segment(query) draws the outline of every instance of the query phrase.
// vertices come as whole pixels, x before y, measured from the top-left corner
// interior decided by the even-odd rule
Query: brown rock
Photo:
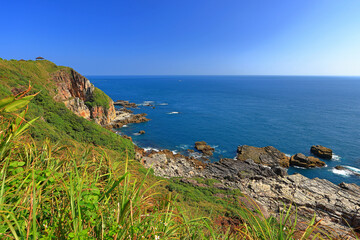
[[[54,98],[57,101],[63,102],[67,108],[79,116],[89,120],[93,119],[97,123],[101,125],[109,125],[116,116],[115,109],[112,101],[109,98],[109,106],[105,110],[103,106],[95,106],[90,108],[84,103],[87,101],[92,101],[95,88],[91,82],[83,76],[72,69],[68,70],[62,69],[52,74],[52,79],[55,83],[57,87],[57,93]]]
[[[140,136],[141,135],[146,133],[144,132],[146,131],[143,130],[139,131]]]
[[[274,166],[289,167],[289,160],[290,158],[286,156],[286,155],[275,148],[271,146],[263,147],[261,148],[245,145],[237,147],[237,155],[236,159],[239,160],[244,161],[248,159],[252,159],[255,163],[260,164],[262,164],[268,166]]]
[[[332,157],[332,150],[323,146],[319,145],[313,145],[310,150],[311,153],[318,157],[325,159],[331,159]]]
[[[132,103],[128,101],[122,100],[116,100],[118,101],[114,102],[114,105],[119,105],[124,107],[125,108],[135,108],[138,106],[134,103]]]
[[[211,156],[212,156],[215,149],[210,146],[204,141],[199,141],[195,143],[195,148],[199,151],[206,155]]]
[[[305,155],[301,153],[297,153],[290,158],[290,165],[292,166],[296,166],[306,168],[322,167],[326,165],[325,162],[322,161],[317,158],[309,156],[310,157],[306,157]]]

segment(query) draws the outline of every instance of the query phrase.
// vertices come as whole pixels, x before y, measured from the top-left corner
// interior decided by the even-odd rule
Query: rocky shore
[[[244,145],[238,147],[235,159],[222,159],[213,163],[174,153],[168,150],[156,151],[149,151],[136,147],[136,158],[147,168],[152,167],[155,175],[167,178],[180,177],[184,183],[195,185],[199,187],[205,187],[192,178],[197,177],[215,179],[220,181],[213,186],[222,189],[238,189],[243,193],[257,202],[265,215],[278,215],[283,208],[290,205],[296,207],[299,218],[306,221],[316,215],[318,220],[322,219],[322,223],[338,231],[340,230],[345,232],[349,230],[349,226],[355,229],[360,229],[360,187],[355,184],[342,183],[338,185],[334,184],[327,180],[317,178],[311,179],[299,174],[287,175],[287,169],[290,165],[306,168],[320,167],[325,166],[325,162],[313,156],[306,156],[300,153],[294,155],[290,157],[271,146],[261,148]],[[145,114],[135,114],[129,108],[136,108],[137,104],[119,100],[114,103],[109,99],[109,106],[101,106],[89,107],[85,103],[93,98],[95,88],[87,79],[74,71],[69,72],[61,71],[52,76],[54,81],[57,85],[58,91],[55,100],[64,102],[66,106],[76,114],[109,128],[120,128],[126,124],[150,121]],[[331,159],[332,153],[331,149],[317,145],[311,147],[311,153],[322,159]],[[214,148],[203,142],[197,142],[194,148],[203,154],[203,159],[213,154]],[[358,174],[350,169],[339,166],[335,169],[342,171],[347,171],[352,174]],[[115,109],[114,105],[122,106],[122,109]],[[195,151],[190,149],[189,153]]]
[[[338,185],[334,184],[327,180],[318,178],[310,179],[300,174],[287,175],[287,168],[291,163],[291,158],[307,162],[309,157],[303,155],[297,154],[290,158],[272,146],[261,148],[246,146],[238,146],[236,159],[221,159],[220,161],[212,163],[206,163],[193,158],[184,156],[180,154],[174,154],[168,150],[158,151],[160,152],[151,151],[147,152],[142,149],[137,149],[137,158],[146,167],[152,167],[155,175],[167,178],[176,177],[181,177],[183,182],[194,185],[199,184],[192,178],[196,177],[217,179],[221,182],[216,187],[223,189],[238,189],[249,197],[255,200],[261,205],[261,209],[268,214],[277,216],[284,207],[284,204],[288,206],[291,204],[297,208],[298,215],[300,219],[305,221],[310,219],[316,214],[318,220],[322,219],[322,224],[338,230],[346,232],[349,226],[355,229],[360,227],[360,187],[355,184],[342,183]]]

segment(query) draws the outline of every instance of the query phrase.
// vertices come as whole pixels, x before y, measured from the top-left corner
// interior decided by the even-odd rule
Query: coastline
[[[288,165],[283,163],[284,159],[290,158],[283,153],[272,147],[258,148],[248,146],[249,148],[262,149],[271,148],[271,151],[261,152],[263,160],[267,158],[268,162],[256,162],[246,153],[242,158],[237,149],[238,156],[234,159],[220,159],[216,162],[206,161],[207,156],[198,152],[200,157],[196,158],[191,155],[192,148],[187,156],[166,149],[162,150],[136,148],[136,159],[147,168],[152,167],[156,176],[168,178],[180,178],[183,183],[202,187],[194,178],[217,179],[220,183],[215,187],[226,190],[238,189],[249,198],[256,202],[266,214],[278,217],[283,206],[292,206],[297,209],[299,218],[304,221],[311,219],[315,213],[317,222],[321,219],[323,225],[342,231],[349,231],[349,226],[355,229],[360,227],[360,186],[354,184],[341,183],[337,185],[327,180],[318,178],[310,179],[298,173],[288,175],[287,170]],[[121,112],[126,112],[129,119],[135,118],[136,114],[130,113],[128,108],[137,106],[124,104]],[[120,123],[128,123],[127,119]],[[147,107],[154,107],[150,103]],[[302,168],[302,164],[296,167]]]

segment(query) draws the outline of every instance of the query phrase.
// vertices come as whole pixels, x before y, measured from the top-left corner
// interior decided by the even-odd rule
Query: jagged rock
[[[332,157],[332,150],[323,146],[319,145],[313,145],[310,150],[311,153],[318,157],[325,159],[331,159]]]
[[[306,168],[322,167],[326,165],[325,162],[322,161],[317,158],[309,156],[310,157],[306,157],[305,155],[301,153],[297,153],[290,158],[290,165],[292,166],[296,166]]]
[[[115,128],[120,128],[124,125],[132,123],[137,123],[146,122],[150,120],[151,119],[146,118],[147,114],[144,113],[140,114],[133,114],[126,111],[124,112],[121,110],[120,110],[116,112],[116,117],[111,123],[111,125]]]
[[[166,177],[176,177],[191,178],[198,177],[216,179],[220,181],[220,185],[230,189],[234,188],[239,190],[248,197],[255,200],[257,204],[262,205],[262,210],[266,210],[269,214],[277,216],[279,215],[284,206],[296,206],[299,221],[308,221],[316,214],[317,220],[324,219],[321,223],[330,227],[337,231],[346,233],[349,229],[348,224],[352,227],[360,227],[360,187],[355,184],[350,184],[342,183],[338,186],[324,179],[310,179],[299,174],[287,175],[286,168],[279,167],[278,158],[272,160],[276,163],[268,166],[256,163],[251,159],[240,160],[228,159],[223,159],[219,162],[209,163],[206,164],[167,150],[142,156],[143,164],[147,167],[153,166],[155,175]],[[274,156],[265,151],[261,154],[268,154]],[[259,158],[257,153],[258,160],[265,158]],[[276,154],[281,157],[281,154]]]
[[[289,159],[286,155],[275,148],[271,146],[263,147],[261,148],[245,145],[241,146],[238,146],[237,151],[237,155],[236,159],[243,161],[248,160],[246,159],[251,159],[256,163],[265,165],[270,166],[274,166],[289,167]]]
[[[128,101],[122,100],[116,100],[118,101],[114,102],[114,105],[120,105],[125,108],[135,108],[138,106],[134,103],[132,103]]]
[[[90,108],[84,103],[93,99],[95,87],[90,83],[90,81],[80,74],[75,71],[71,69],[70,71],[64,70],[60,70],[52,74],[52,79],[55,83],[57,87],[57,93],[54,98],[57,101],[63,102],[67,108],[79,116],[83,117],[88,120],[93,119],[97,123],[101,125],[108,125],[116,116],[115,109],[112,101],[109,98],[109,105],[105,110],[103,106],[95,106]]]
[[[139,133],[140,135],[145,134],[145,131],[144,130],[140,130]]]
[[[195,148],[199,151],[206,155],[211,156],[212,156],[215,149],[210,146],[204,141],[197,141],[199,142],[195,142]]]

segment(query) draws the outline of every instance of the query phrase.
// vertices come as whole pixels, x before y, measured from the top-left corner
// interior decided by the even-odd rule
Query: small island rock
[[[146,131],[143,130],[139,131],[140,136],[141,135],[146,133],[144,132]]]
[[[317,158],[309,156],[308,157],[301,153],[297,153],[290,158],[290,165],[292,166],[296,166],[306,168],[322,167],[326,165],[325,162],[322,161]]]
[[[199,151],[206,155],[212,156],[215,149],[210,146],[204,141],[199,141],[195,143],[195,148]]]
[[[332,150],[323,146],[319,145],[313,145],[310,150],[311,153],[320,158],[327,159],[331,159],[332,157]]]

